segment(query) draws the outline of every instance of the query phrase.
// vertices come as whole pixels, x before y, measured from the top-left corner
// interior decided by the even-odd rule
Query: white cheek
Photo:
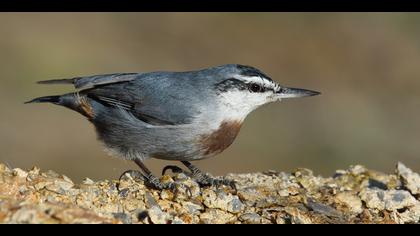
[[[266,96],[262,94],[244,93],[244,91],[232,91],[221,94],[221,99],[219,104],[219,108],[225,119],[231,119],[243,121],[248,114],[260,106],[268,102]]]

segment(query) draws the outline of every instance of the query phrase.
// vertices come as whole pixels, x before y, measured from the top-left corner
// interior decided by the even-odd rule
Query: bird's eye
[[[263,87],[255,83],[251,83],[250,85],[249,83],[249,91],[254,92],[263,92],[264,88],[263,90]]]

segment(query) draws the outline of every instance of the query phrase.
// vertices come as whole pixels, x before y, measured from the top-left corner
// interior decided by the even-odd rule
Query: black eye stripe
[[[248,90],[253,93],[262,92],[264,92],[268,90],[271,90],[271,88],[268,88],[261,84],[253,82],[245,82],[241,80],[234,78],[230,78],[216,84],[215,87],[218,92],[225,92],[233,90]]]
[[[216,89],[221,92],[226,92],[234,89],[243,90],[247,89],[247,84],[246,84],[242,81],[234,78],[230,78],[216,84]]]
[[[248,87],[250,91],[255,93],[258,92],[264,92],[265,90],[266,89],[262,86],[256,83],[250,83],[249,82]]]

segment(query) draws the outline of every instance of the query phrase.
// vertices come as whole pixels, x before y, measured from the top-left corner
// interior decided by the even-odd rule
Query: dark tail
[[[90,119],[93,118],[94,114],[93,109],[87,97],[83,95],[80,95],[76,93],[69,93],[67,94],[55,96],[47,96],[36,98],[30,101],[26,102],[25,103],[25,104],[32,103],[51,103],[69,108],[70,109],[76,111]]]
[[[74,84],[79,78],[75,77],[77,78],[63,79],[59,79],[49,80],[39,81],[36,83],[41,84]]]
[[[35,99],[25,102],[25,104],[32,103],[53,103],[59,105],[60,103],[60,97],[62,96],[45,96],[43,97],[35,98]]]

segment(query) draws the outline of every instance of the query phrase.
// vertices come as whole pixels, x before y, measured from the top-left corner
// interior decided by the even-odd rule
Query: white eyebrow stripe
[[[250,83],[255,83],[267,86],[274,89],[278,86],[275,82],[271,81],[259,76],[238,76],[238,80],[239,79],[247,83],[252,82]]]

